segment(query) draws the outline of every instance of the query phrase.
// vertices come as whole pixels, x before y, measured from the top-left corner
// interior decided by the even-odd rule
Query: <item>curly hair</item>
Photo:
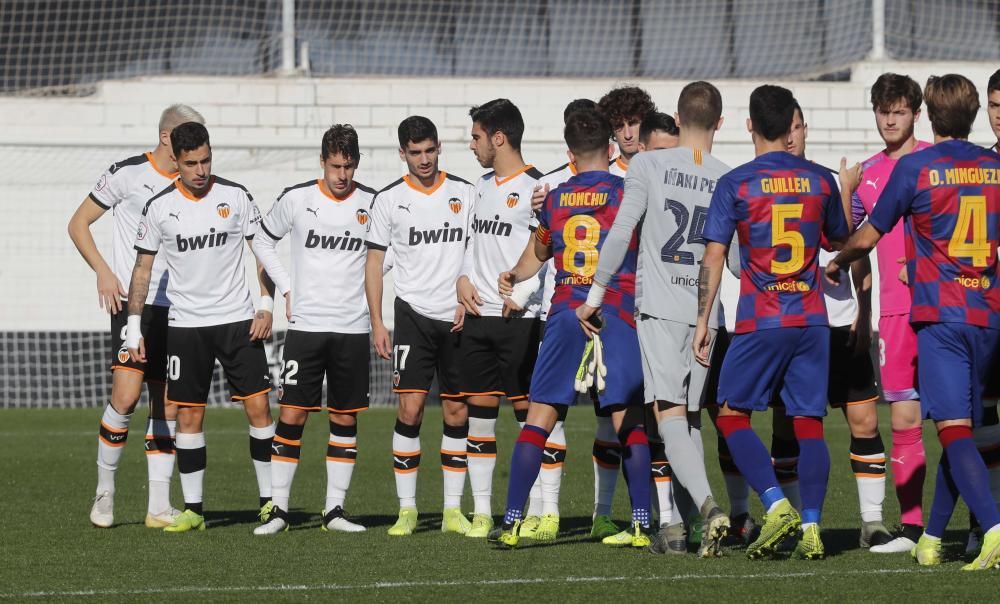
[[[340,154],[357,166],[360,159],[359,143],[357,133],[351,124],[335,124],[328,129],[324,134],[321,145],[321,157],[324,161],[334,154]]]
[[[612,89],[597,102],[598,109],[603,113],[614,129],[621,127],[624,123],[634,121],[641,121],[646,115],[657,110],[656,106],[647,92],[639,87],[631,86],[625,86]]]

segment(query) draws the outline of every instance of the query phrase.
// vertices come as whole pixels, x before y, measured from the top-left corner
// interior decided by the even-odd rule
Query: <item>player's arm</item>
[[[391,358],[391,340],[383,320],[382,311],[383,287],[383,264],[386,251],[369,245],[366,258],[365,273],[365,291],[368,305],[375,350],[380,357],[387,360]]]
[[[698,298],[698,315],[693,345],[696,358],[704,367],[709,365],[711,338],[708,325],[710,313],[718,294],[727,253],[727,245],[708,240],[699,273]]]
[[[260,285],[261,296],[250,327],[249,334],[251,342],[270,338],[273,320],[273,302],[274,284],[266,274],[254,251],[254,239],[260,228],[262,218],[258,208],[249,193],[245,193],[246,199],[246,210],[243,214],[243,228],[244,238],[255,259],[256,274]]]
[[[145,349],[141,331],[141,317],[149,288],[154,257],[154,253],[147,252],[140,250],[136,258],[136,262],[133,269],[128,296],[128,313],[126,333],[127,346],[132,357],[141,363],[146,361]]]
[[[608,283],[619,270],[627,254],[629,245],[635,230],[648,209],[648,191],[643,173],[644,162],[638,159],[630,167],[625,183],[623,200],[605,240],[599,251],[596,272],[585,303],[576,308],[577,316],[585,330],[594,331],[587,321],[601,306]]]
[[[860,220],[856,223],[854,221],[854,215],[856,211],[854,204],[857,189],[861,182],[862,170],[861,163],[856,163],[853,167],[848,167],[846,157],[842,157],[840,162],[839,179],[842,206],[849,224],[859,224]]]
[[[121,299],[126,296],[127,292],[101,254],[97,247],[90,229],[91,225],[103,216],[108,209],[100,205],[89,195],[81,203],[71,218],[68,225],[68,234],[82,257],[96,273],[100,307],[112,313],[119,313],[122,309]]]
[[[264,287],[270,286],[270,291],[268,295],[272,295],[275,290],[285,298],[286,312],[286,317],[291,320],[291,301],[290,278],[285,268],[281,262],[276,248],[278,240],[272,237],[266,227],[262,226],[262,232],[254,239],[251,247],[257,259],[259,272],[259,279]],[[262,291],[262,296],[268,292]]]
[[[474,272],[476,260],[475,251],[475,231],[471,228],[471,224],[467,224],[466,231],[467,235],[461,272],[456,282],[456,295],[458,303],[471,315],[480,316],[479,307],[484,303],[470,277]],[[467,213],[471,220],[475,214],[475,208],[471,207]],[[469,197],[474,200],[479,196],[474,193]]]
[[[853,345],[856,355],[870,348],[872,335],[872,324],[871,319],[872,309],[871,296],[873,280],[870,257],[866,256],[850,264],[853,284],[855,289],[858,306],[858,313],[851,330],[851,340],[848,344]]]
[[[498,291],[503,296],[510,296],[515,285],[536,275],[544,264],[552,255],[550,236],[544,226],[536,230],[535,236],[527,244],[515,267],[509,271],[501,273],[498,280]]]

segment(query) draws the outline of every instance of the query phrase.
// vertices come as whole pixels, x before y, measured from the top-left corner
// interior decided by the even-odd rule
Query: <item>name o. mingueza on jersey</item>
[[[322,235],[317,233],[314,229],[310,229],[307,234],[304,243],[304,247],[311,249],[317,248],[333,250],[348,251],[360,251],[364,246],[364,239],[360,237],[352,236],[350,231],[345,231],[343,236],[337,235]]]
[[[1000,169],[992,168],[968,167],[958,167],[942,169],[929,169],[928,174],[929,184],[933,186],[948,185],[967,185],[1000,184]]]

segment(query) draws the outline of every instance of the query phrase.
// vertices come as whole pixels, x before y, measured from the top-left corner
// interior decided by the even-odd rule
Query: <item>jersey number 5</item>
[[[691,223],[687,238],[687,244],[704,244],[705,241],[702,236],[708,213],[708,209],[701,206],[695,206],[693,217],[689,216],[689,212],[684,204],[668,198],[664,204],[664,211],[669,211],[673,213],[677,229],[661,249],[661,260],[666,263],[670,263],[686,265],[695,265],[694,253],[679,249],[685,242],[684,232],[690,219]]]
[[[563,239],[565,247],[563,253],[563,269],[573,274],[585,277],[593,277],[596,272],[598,257],[597,245],[599,241],[601,228],[599,222],[590,215],[575,215],[567,220],[563,230]],[[583,238],[578,238],[578,231],[582,228],[584,232]]]
[[[955,258],[969,258],[974,267],[986,267],[989,261],[990,253],[990,243],[987,237],[987,205],[985,196],[961,196],[956,226],[948,245],[948,254]],[[968,240],[971,227],[971,241]]]
[[[801,270],[804,264],[804,254],[805,242],[801,232],[787,229],[787,220],[791,219],[797,221],[802,218],[803,210],[803,204],[774,204],[772,208],[772,222],[771,226],[772,238],[772,247],[777,247],[784,244],[790,248],[790,256],[788,260],[781,261],[772,259],[770,267],[771,273],[775,275],[783,275],[795,273]]]

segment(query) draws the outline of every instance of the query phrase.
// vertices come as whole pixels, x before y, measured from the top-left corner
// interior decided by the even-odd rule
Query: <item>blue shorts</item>
[[[765,411],[775,395],[779,394],[789,416],[821,417],[826,416],[830,353],[830,329],[826,326],[811,326],[768,329],[734,336],[724,359],[719,380],[718,397],[720,404],[727,403],[731,408],[752,411]]]
[[[917,326],[918,359],[918,378],[921,407],[924,416],[936,421],[960,419],[971,419],[977,427],[982,421],[982,395],[991,361],[1000,339],[1000,330],[957,323],[935,323]]]
[[[586,346],[587,340],[574,311],[563,311],[547,317],[545,334],[533,372],[530,389],[530,400],[534,402],[563,405],[574,405],[578,395],[574,388],[575,376]],[[616,405],[643,405],[643,385],[642,366],[637,331],[609,310],[603,316],[605,324],[600,334],[607,371],[606,390],[597,397],[601,408]]]

